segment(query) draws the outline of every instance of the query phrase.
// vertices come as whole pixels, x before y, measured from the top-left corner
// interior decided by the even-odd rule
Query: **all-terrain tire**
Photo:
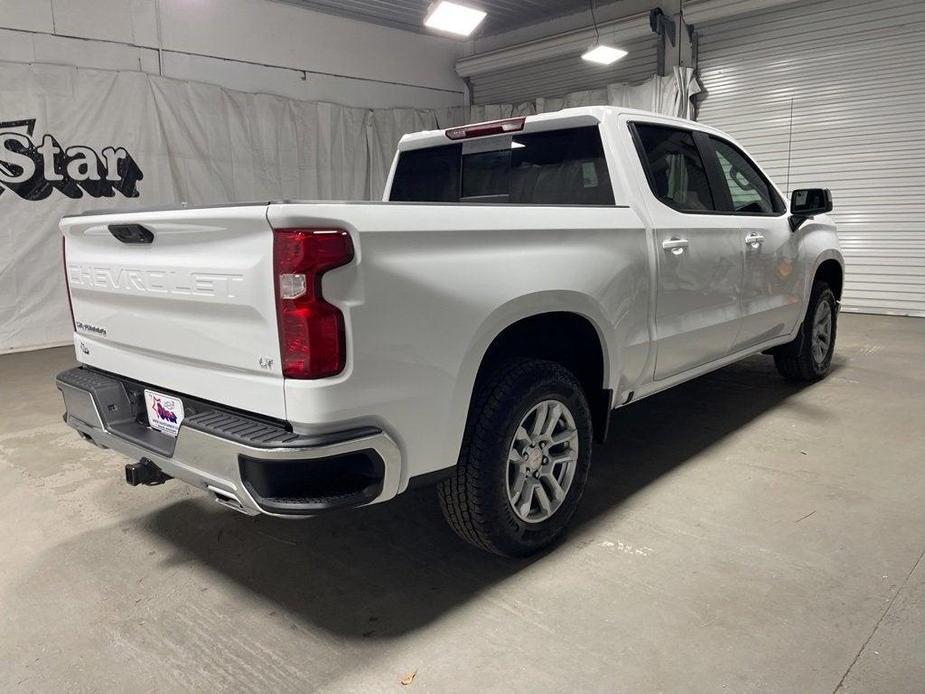
[[[776,349],[774,353],[775,364],[780,374],[790,380],[809,382],[818,380],[826,376],[830,370],[835,345],[837,322],[837,302],[834,294],[827,283],[819,281],[814,284],[812,290],[806,314],[798,335],[794,341]],[[817,329],[817,319],[821,313],[830,316],[830,326],[827,343],[822,350],[818,341],[814,343],[814,333]]]
[[[439,484],[438,492],[442,510],[449,524],[461,538],[482,549],[506,557],[522,557],[538,552],[561,537],[576,508],[587,481],[591,461],[592,425],[589,407],[581,385],[572,373],[555,362],[535,359],[517,358],[502,364],[481,381],[470,408],[458,463],[451,476]],[[540,403],[555,401],[565,405],[574,421],[577,460],[571,482],[553,514],[540,522],[528,522],[518,515],[510,498],[509,473],[509,454],[521,423]]]

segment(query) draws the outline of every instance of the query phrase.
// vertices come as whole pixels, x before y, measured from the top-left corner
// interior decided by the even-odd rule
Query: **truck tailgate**
[[[75,344],[80,362],[165,389],[279,418],[285,418],[284,386],[281,369],[273,274],[273,234],[266,217],[266,204],[111,214],[65,218],[60,225],[65,238],[65,262],[76,328]]]

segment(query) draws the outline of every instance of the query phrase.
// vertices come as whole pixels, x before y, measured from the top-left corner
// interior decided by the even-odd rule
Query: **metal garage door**
[[[633,83],[645,81],[657,72],[657,38],[655,33],[619,44],[629,53],[626,57],[611,66],[594,65],[580,59],[580,55],[568,55],[544,61],[477,75],[471,78],[472,100],[474,104],[514,104],[533,100],[540,97],[561,97],[572,92],[602,88],[609,84],[624,82]]]
[[[744,143],[780,186],[791,189],[817,184],[833,189],[836,219],[848,266],[843,307],[853,311],[925,316],[925,122],[925,3],[920,0],[816,0],[696,26],[700,38],[699,73],[706,92],[697,119],[725,130]],[[788,178],[788,142],[793,138]]]

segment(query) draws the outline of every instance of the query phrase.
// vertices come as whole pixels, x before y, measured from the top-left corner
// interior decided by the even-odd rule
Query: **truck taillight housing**
[[[349,263],[355,257],[350,235],[342,230],[310,229],[276,229],[274,233],[274,270],[282,370],[284,377],[296,379],[315,379],[336,375],[344,369],[346,358],[346,346],[344,316],[338,308],[324,300],[322,293],[322,277],[325,272]]]

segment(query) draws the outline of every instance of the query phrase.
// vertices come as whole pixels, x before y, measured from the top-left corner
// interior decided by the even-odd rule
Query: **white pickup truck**
[[[593,441],[605,438],[610,411],[755,353],[770,353],[784,377],[814,381],[829,372],[844,272],[827,189],[796,190],[789,204],[751,158],[728,135],[698,123],[616,107],[589,107],[404,136],[399,144],[383,202],[264,202],[211,207],[90,213],[61,221],[78,367],[56,376],[66,404],[65,420],[87,440],[127,455],[126,478],[134,486],[181,478],[237,511],[293,518],[384,501],[422,483],[437,483],[444,515],[461,537],[484,549],[507,556],[528,555],[558,539],[573,514],[587,480]]]

